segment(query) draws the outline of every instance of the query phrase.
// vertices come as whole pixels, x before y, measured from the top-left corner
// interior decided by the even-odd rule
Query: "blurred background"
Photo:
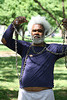
[[[17,96],[19,87],[19,83],[16,70],[15,52],[14,52],[3,45],[1,41],[2,36],[7,28],[12,22],[16,17],[21,16],[25,16],[28,21],[29,21],[32,16],[41,15],[41,16],[45,16],[47,20],[48,20],[51,25],[51,30],[49,34],[54,30],[57,28],[57,30],[53,32],[53,34],[43,40],[48,43],[59,43],[63,44],[63,41],[66,45],[67,43],[67,33],[64,29],[62,25],[62,20],[63,18],[67,18],[67,0],[0,0],[0,100],[17,100]],[[54,83],[55,81],[55,86],[53,90],[54,90],[55,95],[55,99],[58,100],[67,100],[67,69],[65,67],[65,60],[66,59],[62,58],[56,62],[55,67],[54,76],[55,78]],[[30,35],[27,30],[27,23],[21,25],[21,28],[19,32],[20,32],[21,36],[19,35],[17,35],[17,39],[20,40],[29,41],[27,42],[32,42]],[[21,63],[21,59],[18,54],[18,68],[20,74]],[[65,36],[64,33],[64,32],[66,32]],[[15,35],[12,37],[15,38]]]

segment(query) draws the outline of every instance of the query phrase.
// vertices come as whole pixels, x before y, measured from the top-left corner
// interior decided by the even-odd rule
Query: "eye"
[[[31,31],[36,32],[38,30],[33,30]]]
[[[39,30],[31,30],[34,32],[38,32],[36,31],[43,33],[43,30],[41,29],[37,29]]]
[[[36,32],[36,30],[33,30],[33,32]]]
[[[38,29],[38,32],[43,33],[44,31],[42,29]]]

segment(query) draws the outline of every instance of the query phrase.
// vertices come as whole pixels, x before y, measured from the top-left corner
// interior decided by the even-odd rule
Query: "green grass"
[[[58,43],[63,43],[63,39],[60,37],[55,37],[51,38],[47,37],[49,38],[45,38],[45,41],[49,43],[50,42],[52,42],[55,43],[53,42]]]
[[[19,83],[17,73],[15,62],[15,57],[1,57],[0,60],[0,100],[17,100],[17,96],[19,87]],[[19,70],[20,72],[21,61],[20,57],[18,57],[18,64]]]
[[[19,81],[18,80],[16,68],[15,61],[15,57],[0,57],[0,100],[17,100],[19,85]],[[61,58],[63,59],[58,60],[55,65],[54,72],[54,79],[55,77],[54,82],[55,86],[53,90],[54,90],[55,98],[57,100],[67,100],[67,69],[65,67],[64,62],[64,58]],[[18,57],[18,68],[20,74],[21,63],[21,59],[22,58]]]
[[[0,57],[0,100],[17,100],[19,85],[19,83],[17,73],[15,62],[15,57]],[[57,100],[67,100],[67,81],[66,83],[67,79],[67,69],[65,67],[64,62],[64,58],[63,58],[59,60],[58,60],[55,65],[54,74],[54,82],[55,86],[53,90],[54,90],[55,98]],[[54,43],[62,43],[63,40],[60,38],[47,38],[44,40],[48,43],[52,42],[52,43],[56,42]],[[0,51],[13,51],[11,50],[5,46],[4,45],[0,45]],[[18,57],[18,68],[20,74],[21,63],[21,59],[22,58]],[[31,40],[25,39],[26,41],[31,42]]]
[[[64,63],[66,61],[64,60],[66,59],[62,58],[58,60],[55,65],[54,74],[54,86],[55,84],[54,91],[56,100],[67,100],[67,70]]]
[[[54,38],[47,37],[47,39],[46,37],[44,41],[48,43],[51,42],[52,42],[55,43],[53,42],[58,43],[63,43],[63,39],[60,37],[52,37]],[[24,40],[30,42],[33,40],[30,40],[28,37],[27,39]]]
[[[52,42],[53,43],[63,43],[63,39],[59,37],[49,38],[49,37],[45,39],[45,42],[48,43]],[[12,51],[10,49],[3,45],[0,45],[0,51]],[[25,39],[25,41],[30,42],[31,42],[33,41],[29,39]]]
[[[0,51],[12,51],[10,49],[3,45],[0,45]]]

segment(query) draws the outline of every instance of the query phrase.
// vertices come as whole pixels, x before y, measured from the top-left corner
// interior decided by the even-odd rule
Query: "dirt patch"
[[[0,51],[0,57],[5,57],[16,56],[16,53],[12,51]],[[19,55],[18,54],[18,56],[19,56]]]

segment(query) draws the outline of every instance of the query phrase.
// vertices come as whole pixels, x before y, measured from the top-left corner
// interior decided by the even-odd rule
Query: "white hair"
[[[32,26],[35,24],[39,24],[43,25],[44,29],[44,35],[45,35],[49,32],[50,26],[49,22],[46,20],[46,18],[39,15],[37,16],[33,16],[29,22],[28,25],[28,30],[30,34],[32,30]]]

